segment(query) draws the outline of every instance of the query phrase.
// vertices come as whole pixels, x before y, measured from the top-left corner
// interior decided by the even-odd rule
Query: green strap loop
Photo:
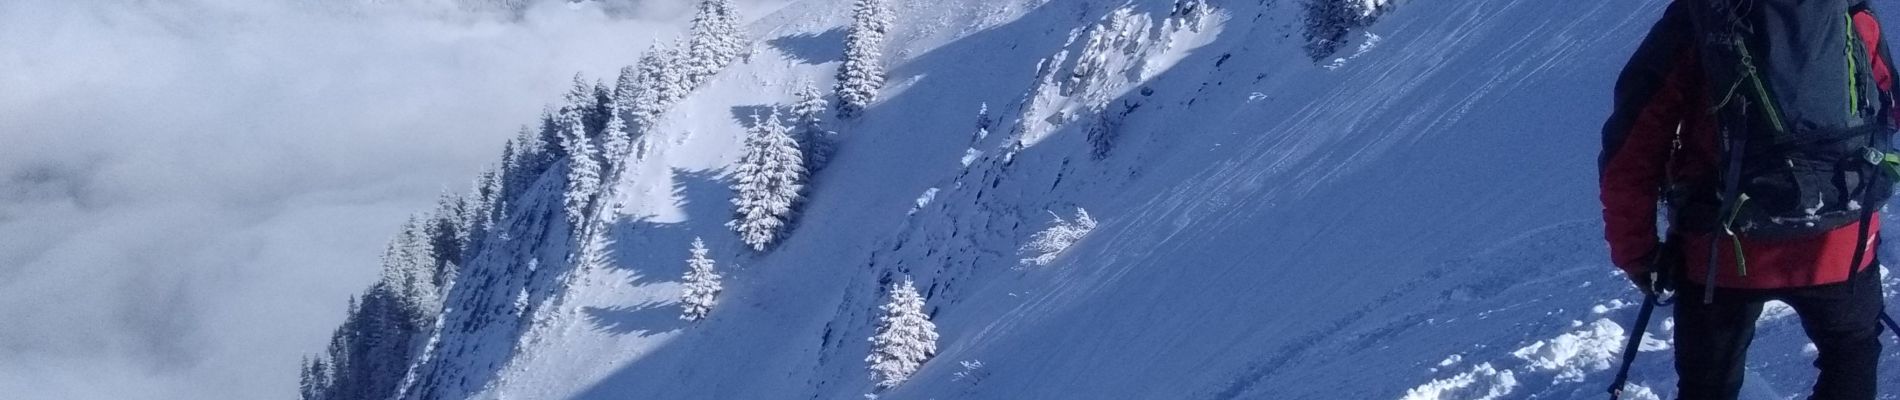
[[[1885,166],[1888,173],[1888,178],[1898,180],[1900,180],[1900,153],[1885,153],[1880,159],[1879,164]]]
[[[1849,101],[1847,115],[1850,120],[1858,117],[1859,106],[1860,102],[1857,64],[1859,60],[1854,50],[1855,44],[1854,24],[1851,14],[1844,16],[1846,20],[1846,59],[1848,87],[1847,92]]]

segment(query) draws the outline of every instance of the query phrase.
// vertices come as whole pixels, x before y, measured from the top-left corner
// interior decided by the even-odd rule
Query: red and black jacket
[[[1646,37],[1618,78],[1612,115],[1604,126],[1599,172],[1605,231],[1613,262],[1621,269],[1634,272],[1644,268],[1645,258],[1658,244],[1658,202],[1664,195],[1666,181],[1673,193],[1671,219],[1687,215],[1713,215],[1718,184],[1716,171],[1721,159],[1717,125],[1706,97],[1688,19],[1685,1],[1672,4]],[[1711,241],[1712,232],[1689,232],[1676,227],[1670,232],[1682,246],[1687,276],[1701,285],[1707,271],[1711,244],[1718,246],[1716,287],[1763,289],[1812,286],[1846,281],[1858,239],[1857,224],[1850,224],[1813,238],[1771,241],[1741,238],[1741,246],[1749,267],[1745,276],[1736,268],[1731,241]],[[1891,93],[1892,80],[1878,22],[1864,6],[1853,12],[1854,25],[1875,63],[1875,81],[1883,93]],[[1873,246],[1868,244],[1864,260],[1873,260]],[[1878,218],[1873,218],[1871,232],[1879,232]],[[1672,146],[1679,138],[1681,148],[1671,154]]]

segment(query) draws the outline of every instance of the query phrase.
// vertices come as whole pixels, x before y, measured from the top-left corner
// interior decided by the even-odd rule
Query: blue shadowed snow
[[[1638,297],[1605,259],[1594,164],[1616,74],[1662,7],[1661,1],[1425,0],[1406,1],[1355,38],[1335,59],[1312,64],[1300,50],[1298,1],[1220,2],[1197,30],[1182,28],[1169,0],[893,1],[899,18],[886,52],[892,74],[882,98],[861,119],[833,124],[843,143],[817,181],[790,237],[769,253],[751,253],[732,240],[725,168],[735,159],[751,111],[789,103],[800,81],[829,82],[849,2],[799,2],[753,24],[760,50],[674,110],[620,183],[612,269],[568,271],[556,190],[542,190],[548,222],[518,221],[519,233],[556,232],[545,240],[515,237],[470,268],[503,271],[538,254],[549,271],[524,282],[506,272],[465,276],[458,283],[425,387],[448,398],[844,399],[873,391],[864,360],[884,288],[906,276],[914,278],[941,333],[940,352],[904,385],[881,396],[905,399],[1361,399],[1600,398],[1609,380]],[[1784,398],[1801,393],[1813,380],[1805,340],[1791,315],[1769,313],[1751,354],[1748,399]],[[706,238],[726,287],[708,321],[677,321],[678,281],[693,236]],[[1047,266],[1022,266],[1020,249],[1034,233],[1084,207],[1101,225]],[[1633,381],[1661,399],[1673,396],[1666,311],[1660,313]],[[1089,27],[1107,19],[1130,33],[1104,51],[1090,51]],[[987,137],[972,142],[980,105],[996,120]],[[526,314],[509,313],[525,289]],[[1894,368],[1882,368],[1883,382],[1900,382]]]

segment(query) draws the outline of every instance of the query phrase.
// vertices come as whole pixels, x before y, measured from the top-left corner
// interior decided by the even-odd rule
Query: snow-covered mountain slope
[[[556,179],[544,178],[452,286],[440,327],[406,393],[417,398],[839,399],[873,392],[864,361],[885,287],[908,276],[917,282],[942,337],[936,357],[885,399],[1594,398],[1603,395],[1637,297],[1606,262],[1595,196],[1595,159],[1615,73],[1663,5],[1657,1],[1415,0],[1396,5],[1334,58],[1314,64],[1301,49],[1302,8],[1296,1],[1214,1],[1209,14],[1178,13],[1173,0],[894,1],[897,20],[890,43],[891,84],[863,117],[835,126],[843,140],[836,159],[818,175],[789,239],[767,253],[749,251],[724,225],[731,215],[729,179],[750,114],[764,107],[788,107],[801,81],[829,82],[840,55],[847,2],[807,0],[755,20],[756,51],[683,102],[648,136],[616,187],[611,268],[575,269],[564,260],[570,248]],[[1801,393],[1813,378],[1800,329],[1786,313],[1769,313],[1754,350],[1747,399],[1785,398]],[[726,278],[725,291],[707,321],[679,321],[679,284],[692,238],[704,236]],[[1024,264],[1021,247],[1055,218],[1082,209],[1101,224],[1047,265]],[[1660,322],[1637,370],[1638,397],[1671,398],[1668,321]],[[1882,381],[1900,383],[1900,372],[1889,368]]]

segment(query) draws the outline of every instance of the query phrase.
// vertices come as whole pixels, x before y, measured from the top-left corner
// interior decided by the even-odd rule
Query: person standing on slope
[[[1644,292],[1676,290],[1675,361],[1680,399],[1736,399],[1743,384],[1745,357],[1765,302],[1776,299],[1792,306],[1819,353],[1814,365],[1821,371],[1813,389],[1815,399],[1874,399],[1883,303],[1875,250],[1880,226],[1874,213],[1892,191],[1887,170],[1900,160],[1889,151],[1894,122],[1892,84],[1895,75],[1874,14],[1864,0],[1676,0],[1652,28],[1618,78],[1612,114],[1604,127],[1599,169],[1605,231],[1612,261]],[[1667,233],[1658,234],[1659,205],[1666,212]],[[1718,30],[1753,23],[1745,29]]]

